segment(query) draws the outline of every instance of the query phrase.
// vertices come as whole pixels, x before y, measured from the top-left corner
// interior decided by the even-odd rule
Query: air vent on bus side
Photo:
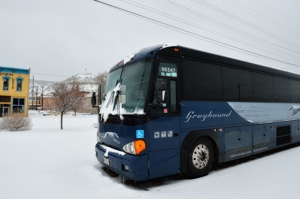
[[[277,127],[277,137],[276,142],[277,140],[277,146],[285,144],[290,143],[291,139],[291,130],[290,126],[284,126],[282,127]]]

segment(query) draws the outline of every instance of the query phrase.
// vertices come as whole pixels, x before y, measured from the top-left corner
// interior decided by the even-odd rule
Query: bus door
[[[163,59],[163,61],[158,61],[156,65],[158,69],[158,74],[153,83],[153,87],[154,87],[151,99],[152,103],[149,118],[149,143],[148,141],[149,157],[148,167],[149,169],[149,179],[154,178],[175,173],[179,171],[180,164],[179,130],[179,112],[178,93],[179,89],[178,76],[178,66],[174,60],[167,59]]]

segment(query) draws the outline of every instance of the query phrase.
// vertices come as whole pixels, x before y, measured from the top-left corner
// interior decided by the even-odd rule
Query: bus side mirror
[[[168,91],[165,83],[162,83],[158,85],[157,96],[157,103],[161,104],[162,103],[167,103],[168,95]]]
[[[157,103],[159,104],[163,103],[167,103],[168,102],[168,98],[169,94],[168,90],[158,90],[157,93]]]
[[[91,103],[93,107],[96,106],[96,93],[94,92],[93,91],[91,99]]]

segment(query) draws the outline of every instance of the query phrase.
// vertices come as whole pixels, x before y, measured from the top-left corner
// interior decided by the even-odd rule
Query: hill
[[[70,81],[75,80],[79,82],[80,84],[80,88],[82,91],[89,92],[96,92],[98,87],[97,83],[96,82],[96,76],[90,73],[84,73],[82,74],[78,74],[64,80],[65,81]],[[43,93],[44,96],[50,94],[52,91],[52,87],[53,85],[56,81],[35,80],[32,79],[30,79],[29,92],[29,96],[32,95],[33,92],[35,96],[36,91],[39,91],[36,93],[40,94]],[[34,91],[33,89],[34,87]]]

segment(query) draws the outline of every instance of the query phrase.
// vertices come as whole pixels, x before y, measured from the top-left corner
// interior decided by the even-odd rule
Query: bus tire
[[[210,171],[214,161],[214,149],[212,144],[211,141],[206,138],[200,137],[194,141],[190,148],[189,148],[187,164],[187,176],[191,178],[195,178],[207,175],[209,171]]]

